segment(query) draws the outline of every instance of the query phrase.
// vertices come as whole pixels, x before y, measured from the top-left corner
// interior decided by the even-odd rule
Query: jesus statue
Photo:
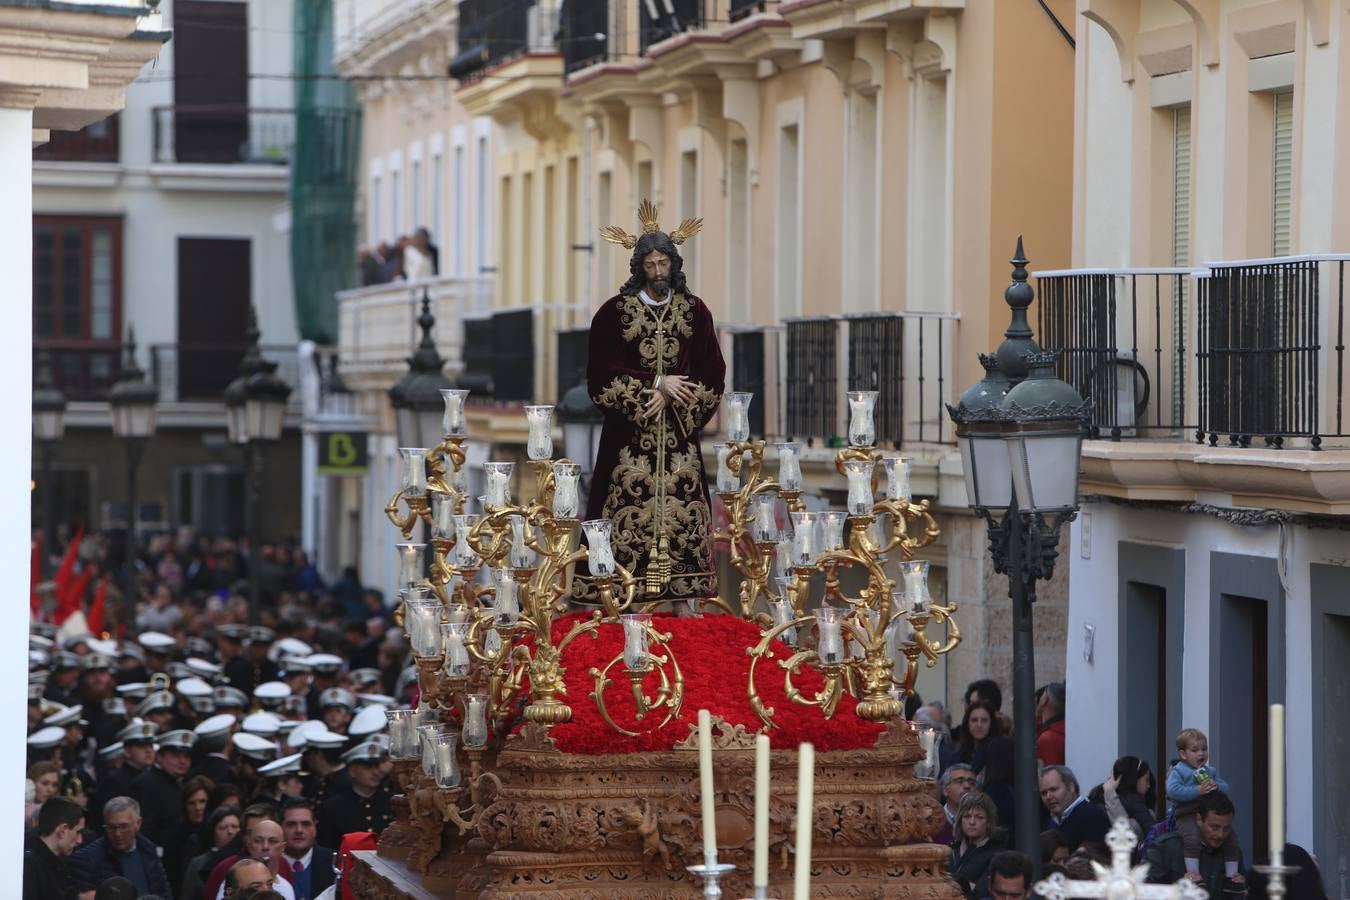
[[[701,229],[701,219],[687,219],[669,233],[660,230],[655,206],[645,199],[638,210],[642,234],[634,236],[613,225],[600,231],[605,240],[631,250],[630,277],[594,314],[589,337],[588,387],[592,400],[605,414],[589,497],[587,517],[610,519],[615,560],[637,576],[643,601],[697,601],[718,593],[710,537],[710,507],[699,434],[721,403],[726,369],[712,317],[706,305],[689,290],[678,246]]]

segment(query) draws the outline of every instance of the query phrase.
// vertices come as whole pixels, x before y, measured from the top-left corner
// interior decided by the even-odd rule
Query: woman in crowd
[[[1063,866],[1067,863],[1071,855],[1071,849],[1067,840],[1062,832],[1056,829],[1051,829],[1040,833],[1040,849],[1042,866],[1047,867],[1051,865]]]
[[[184,817],[184,824],[190,833],[184,846],[183,858],[190,858],[210,846],[209,842],[202,842],[201,827],[205,821],[211,808],[209,802],[216,785],[209,779],[201,775],[188,778],[181,787],[181,794]]]
[[[239,832],[241,815],[239,807],[231,805],[219,806],[208,816],[196,835],[197,845],[202,851],[191,858],[185,869],[182,883],[179,892],[179,900],[200,900],[205,880],[211,869],[220,860],[219,851],[230,844]]]
[[[1113,822],[1119,819],[1127,819],[1138,837],[1143,838],[1156,822],[1155,810],[1157,803],[1156,780],[1147,762],[1135,756],[1126,755],[1117,759],[1113,765],[1111,777],[1089,793],[1089,800],[1104,807]]]
[[[25,827],[35,828],[37,824],[37,814],[43,803],[58,792],[61,772],[59,766],[53,762],[43,761],[34,764],[28,768],[27,779],[33,786],[33,799],[25,806]]]
[[[998,827],[997,810],[993,801],[981,791],[974,790],[962,797],[957,814],[957,834],[953,841],[950,872],[967,897],[982,896],[973,893],[976,885],[987,873],[991,859],[1004,845],[1001,832]]]
[[[959,740],[957,746],[957,756],[960,761],[969,764],[977,774],[984,769],[989,745],[992,739],[1001,736],[1001,729],[994,707],[985,701],[975,701],[968,706],[963,718]]]

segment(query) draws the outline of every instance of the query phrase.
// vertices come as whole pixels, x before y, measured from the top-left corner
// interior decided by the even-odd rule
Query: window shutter
[[[1285,256],[1291,253],[1292,213],[1293,92],[1281,92],[1274,95],[1272,221],[1272,255]]]
[[[1191,179],[1191,108],[1187,105],[1174,108],[1174,147],[1172,241],[1172,266],[1188,266],[1190,262],[1190,246],[1189,242]]]

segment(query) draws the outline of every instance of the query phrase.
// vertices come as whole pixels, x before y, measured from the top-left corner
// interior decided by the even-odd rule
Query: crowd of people
[[[1094,863],[1110,866],[1111,854],[1105,839],[1115,822],[1125,820],[1139,841],[1133,862],[1146,865],[1149,882],[1174,883],[1185,878],[1203,886],[1214,900],[1265,900],[1266,878],[1248,867],[1232,825],[1239,812],[1228,795],[1228,784],[1209,761],[1208,739],[1199,729],[1185,728],[1175,737],[1176,755],[1161,781],[1147,761],[1132,755],[1119,757],[1096,785],[1085,792],[1077,775],[1065,763],[1065,684],[1052,682],[1037,691],[1037,756],[1039,765],[1038,842],[1042,877],[1058,872],[1073,880],[1095,881]],[[1012,724],[1004,714],[1002,692],[996,681],[984,679],[968,685],[960,725],[953,725],[941,703],[919,706],[911,716],[918,724],[937,731],[935,774],[946,823],[933,839],[951,846],[949,872],[968,897],[978,900],[1023,900],[1032,897],[1032,859],[1010,848],[1017,845]],[[1300,867],[1286,896],[1322,900],[1327,897],[1315,863],[1305,849],[1289,843],[1285,850],[1286,863]]]
[[[327,585],[298,547],[262,544],[256,554],[228,539],[207,540],[182,531],[151,543],[127,572],[104,535],[75,536],[60,557],[66,583],[80,583],[73,568],[132,582],[136,603],[135,627],[116,640],[116,597],[91,629],[85,603],[61,616],[49,590],[38,592],[30,642],[27,832],[23,898],[132,898],[171,900],[312,900],[335,895],[343,841],[370,840],[392,820],[386,710],[415,704],[417,681],[408,646],[381,592],[363,587],[354,568]],[[1040,871],[1091,880],[1094,862],[1110,862],[1104,839],[1114,820],[1126,820],[1142,842],[1137,861],[1148,863],[1150,881],[1195,880],[1215,898],[1265,898],[1264,884],[1233,835],[1234,808],[1203,733],[1190,727],[1176,737],[1177,756],[1163,775],[1134,755],[1116,759],[1089,790],[1065,764],[1065,687],[1055,682],[1037,691]],[[910,718],[936,733],[931,771],[946,820],[934,840],[951,846],[950,873],[968,897],[1017,900],[1031,897],[1033,861],[1016,851],[1013,730],[997,682],[985,679],[968,686],[959,722],[939,703],[911,703]],[[1310,900],[1326,897],[1310,856],[1291,844],[1285,858],[1302,867],[1292,896]],[[264,601],[260,623],[250,625],[246,577],[258,578]]]
[[[131,566],[137,610],[133,628],[116,640],[121,599],[114,595],[98,615],[109,631],[88,629],[92,605],[54,622],[53,587],[35,593],[36,614],[29,641],[27,833],[23,897],[47,900],[102,898],[309,900],[333,895],[338,857],[345,836],[378,834],[393,819],[385,710],[415,700],[416,670],[408,667],[408,649],[380,593],[363,587],[353,569],[328,586],[300,550],[281,544],[259,545],[256,555],[230,540],[204,540],[183,533],[157,540]],[[78,536],[64,557],[74,567],[121,582],[128,573],[104,535]],[[250,567],[263,592],[261,623],[250,625],[247,595]]]
[[[413,234],[400,236],[396,241],[381,241],[373,245],[364,245],[357,248],[362,287],[402,281],[415,281],[439,274],[439,250],[426,227],[419,227]]]

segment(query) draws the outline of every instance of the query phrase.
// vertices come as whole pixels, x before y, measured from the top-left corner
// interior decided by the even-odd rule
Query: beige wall
[[[1343,4],[1310,4],[1289,0],[1224,0],[1191,14],[1174,0],[1107,3],[1077,0],[1078,10],[1085,15],[1078,68],[1078,114],[1075,126],[1074,263],[1081,266],[1171,265],[1173,108],[1188,105],[1191,115],[1190,265],[1218,259],[1264,258],[1272,255],[1272,93],[1292,90],[1294,115],[1291,253],[1340,252],[1350,247],[1350,167],[1342,150],[1350,136],[1350,51],[1347,47],[1350,13]]]

